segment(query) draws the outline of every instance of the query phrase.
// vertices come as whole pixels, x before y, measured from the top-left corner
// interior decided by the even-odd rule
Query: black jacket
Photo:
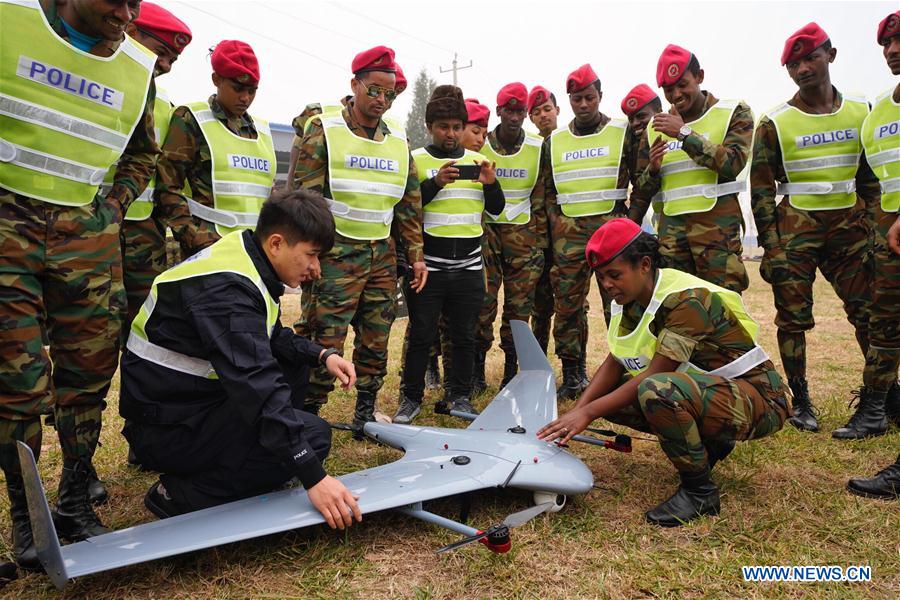
[[[271,337],[266,335],[266,305],[258,289],[244,277],[233,273],[218,273],[159,286],[156,306],[147,327],[148,338],[154,343],[174,351],[211,362],[219,379],[204,379],[149,362],[127,350],[122,355],[120,414],[136,425],[176,425],[204,419],[213,411],[229,411],[233,418],[258,426],[259,443],[290,466],[308,489],[326,475],[303,433],[303,425],[295,416],[290,387],[285,380],[282,366],[317,365],[322,347],[300,336],[278,322]],[[277,301],[285,289],[266,256],[248,230],[243,233],[244,245],[272,297]]]
[[[473,238],[449,238],[437,237],[424,233],[423,238],[425,255],[448,259],[460,259],[471,255],[476,249],[481,247],[481,237]],[[483,187],[484,194],[485,212],[493,215],[500,215],[505,207],[505,199],[499,181]],[[442,187],[438,185],[433,177],[423,181],[420,187],[423,207],[433,200]],[[460,146],[454,151],[448,152],[432,144],[425,148],[433,157],[450,160],[462,158],[466,150]]]

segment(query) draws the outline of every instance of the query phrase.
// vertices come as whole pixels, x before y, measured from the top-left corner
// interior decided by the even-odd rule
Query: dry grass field
[[[828,432],[846,422],[851,388],[859,385],[863,362],[838,300],[824,280],[816,283],[816,329],[809,335],[810,391],[821,411],[822,434],[802,434],[789,426],[769,439],[742,444],[713,474],[722,491],[723,514],[671,531],[645,524],[642,512],[669,496],[676,486],[677,476],[655,443],[635,440],[633,454],[621,454],[586,445],[572,448],[593,470],[599,490],[570,500],[560,513],[540,517],[514,532],[512,552],[497,556],[476,545],[439,557],[432,550],[457,538],[454,534],[396,514],[373,514],[346,534],[314,527],[83,578],[70,584],[62,597],[115,598],[355,598],[615,598],[900,597],[900,503],[861,499],[843,490],[848,476],[871,475],[894,459],[900,446],[900,433],[895,427],[887,436],[858,442],[834,442]],[[151,520],[141,501],[154,476],[127,467],[115,384],[95,465],[111,492],[111,503],[98,511],[105,524],[118,529]],[[872,583],[747,583],[742,580],[741,565],[871,565]],[[392,461],[399,454],[370,442],[352,442],[348,434],[337,432],[328,471],[339,474]],[[471,520],[483,528],[530,504],[530,493],[486,491],[475,496]],[[757,263],[750,263],[752,284],[745,301],[763,325],[763,346],[777,357],[771,291],[759,276]],[[379,410],[392,415],[397,405],[399,352],[405,320],[395,323],[389,374],[380,398]],[[58,594],[43,575],[28,575],[0,590],[8,598],[50,598]],[[54,433],[46,429],[41,467],[51,501],[55,496],[61,459]],[[590,364],[597,365],[606,352],[599,295],[592,290]],[[352,395],[335,392],[323,415],[332,421],[347,421],[352,413]],[[438,394],[431,391],[419,422],[463,427],[454,418],[433,416],[429,407]],[[489,356],[488,379],[495,387],[502,373],[502,354],[496,347]],[[0,550],[6,551],[9,540],[8,503],[3,493]],[[429,508],[453,517],[459,508],[456,501],[433,502]],[[298,296],[288,296],[285,303],[286,324],[298,313]],[[493,386],[476,404],[485,405],[497,389]]]

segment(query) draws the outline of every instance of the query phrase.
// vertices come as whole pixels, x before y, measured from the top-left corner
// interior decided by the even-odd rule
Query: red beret
[[[486,106],[481,104],[475,99],[465,99],[465,105],[468,116],[467,123],[473,123],[483,127],[487,128],[490,115],[490,109]]]
[[[641,227],[628,218],[617,218],[609,221],[596,230],[586,246],[585,254],[589,267],[594,269],[604,266],[613,260],[641,234]]]
[[[396,72],[396,64],[394,60],[395,54],[393,50],[385,46],[378,46],[361,52],[354,57],[351,65],[351,69],[354,74],[370,71]]]
[[[502,87],[498,93],[496,100],[498,108],[507,107],[514,110],[525,110],[527,105],[528,93],[526,86],[522,83],[518,82],[513,82]]]
[[[236,40],[224,40],[215,47],[211,57],[211,64],[214,72],[223,77],[233,79],[243,84],[247,83],[258,84],[260,77],[258,61],[251,47],[247,43]]]
[[[135,27],[142,31],[153,35],[179,54],[192,41],[192,33],[188,26],[163,7],[147,1],[141,3],[140,15],[134,22]]]
[[[408,85],[408,82],[399,64],[395,63],[395,91],[398,95],[407,89]]]
[[[529,113],[537,106],[539,106],[550,100],[551,94],[547,89],[541,86],[533,87],[528,96],[527,108]]]
[[[663,51],[658,61],[657,68],[656,79],[658,87],[673,85],[682,77],[688,66],[693,56],[691,52],[679,46],[670,43]]]
[[[894,36],[900,34],[900,10],[890,14],[880,22],[877,32],[877,41],[879,45],[888,45],[889,39]]]
[[[599,79],[595,72],[592,68],[590,64],[585,64],[580,67],[568,75],[566,82],[566,90],[568,94],[576,93],[590,86]]]
[[[786,40],[781,58],[781,62],[782,66],[789,62],[800,60],[814,51],[830,38],[827,34],[816,22],[811,22],[800,29],[793,34]]]
[[[650,102],[658,97],[656,93],[647,85],[642,83],[636,86],[626,95],[621,104],[621,108],[624,114],[628,116],[632,115],[645,106]]]

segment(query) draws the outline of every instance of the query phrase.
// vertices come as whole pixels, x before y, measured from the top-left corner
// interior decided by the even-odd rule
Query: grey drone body
[[[341,476],[340,480],[359,497],[360,510],[365,514],[393,509],[470,537],[482,531],[423,510],[422,502],[488,488],[509,487],[534,491],[536,499],[587,493],[593,486],[592,472],[577,458],[554,443],[539,441],[535,435],[539,428],[557,417],[555,378],[552,369],[525,322],[511,322],[521,371],[465,429],[373,423],[365,424],[365,434],[380,443],[402,450],[406,454],[393,463]],[[33,455],[27,445],[18,445],[38,557],[54,584],[61,589],[70,578],[325,522],[302,489],[283,490],[113,532],[65,546],[59,544]]]

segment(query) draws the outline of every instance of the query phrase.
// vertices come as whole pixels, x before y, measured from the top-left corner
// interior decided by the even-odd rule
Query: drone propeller
[[[545,502],[507,516],[502,523],[494,525],[486,530],[443,547],[435,552],[439,554],[454,550],[489,537],[503,530],[518,527],[525,524],[535,517],[545,512],[553,506],[554,502]]]

